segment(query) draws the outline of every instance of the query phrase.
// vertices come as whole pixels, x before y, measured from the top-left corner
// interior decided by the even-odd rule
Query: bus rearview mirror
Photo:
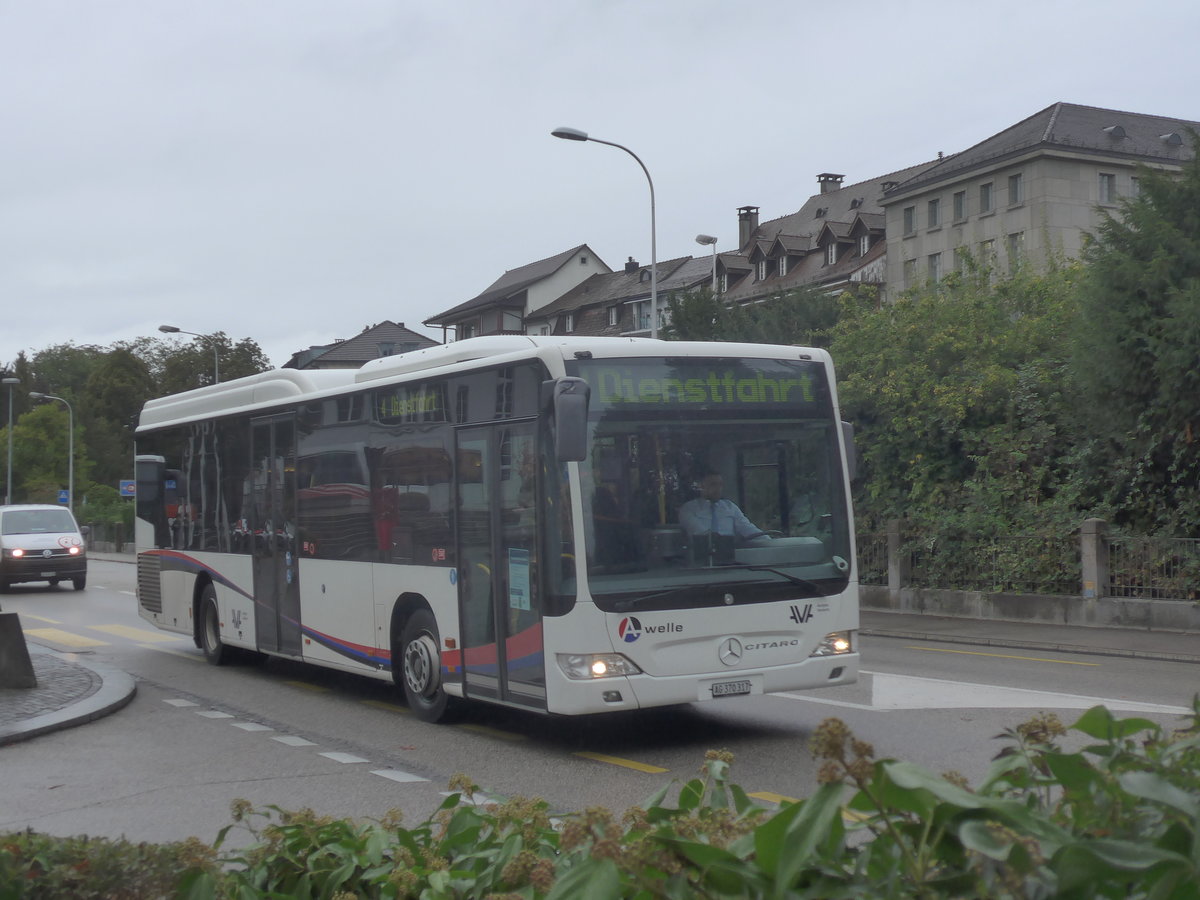
[[[587,422],[590,387],[582,378],[566,376],[555,380],[553,390],[553,399],[555,422],[555,451],[558,461],[581,461],[587,458]]]

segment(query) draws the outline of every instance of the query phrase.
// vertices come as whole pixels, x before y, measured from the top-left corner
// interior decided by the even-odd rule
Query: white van
[[[70,580],[76,590],[83,590],[86,584],[87,558],[83,535],[70,510],[63,506],[45,505],[0,505],[0,592],[6,592],[11,585],[25,582],[48,581],[52,587],[62,580]]]

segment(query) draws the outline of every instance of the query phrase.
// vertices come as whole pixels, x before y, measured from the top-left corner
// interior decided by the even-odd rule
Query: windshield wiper
[[[614,603],[614,608],[618,611],[629,611],[645,603],[707,587],[707,585],[689,584],[639,596],[621,600]]]
[[[751,571],[767,571],[778,575],[797,585],[804,587],[812,591],[815,595],[820,595],[824,593],[823,588],[815,582],[791,574],[784,570],[770,566],[758,565],[749,565],[741,567]]]

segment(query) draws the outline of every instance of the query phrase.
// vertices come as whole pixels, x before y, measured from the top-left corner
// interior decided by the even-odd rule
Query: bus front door
[[[296,466],[294,417],[290,415],[256,418],[252,423],[252,548],[256,638],[258,649],[296,656],[301,654],[300,608],[296,558]]]
[[[464,652],[464,684],[467,695],[544,709],[546,701],[536,527],[536,451],[534,426],[530,425],[492,425],[462,430],[458,436],[457,527],[458,531],[460,620]]]

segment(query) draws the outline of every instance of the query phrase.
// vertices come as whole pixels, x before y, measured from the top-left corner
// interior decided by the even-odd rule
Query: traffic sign
[[[121,497],[126,498],[131,498],[136,496],[136,481],[132,479],[122,479],[119,483],[119,492]]]
[[[58,503],[64,505],[69,504],[69,490],[58,490]]]

